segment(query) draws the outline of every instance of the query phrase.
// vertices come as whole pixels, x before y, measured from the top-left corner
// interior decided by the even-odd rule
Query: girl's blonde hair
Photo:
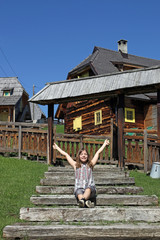
[[[87,161],[88,166],[92,168],[93,168],[93,166],[91,160],[91,159],[87,150],[83,148],[79,150],[76,157],[76,168],[80,168],[81,166],[80,155],[83,151],[87,151],[86,152],[88,156]]]

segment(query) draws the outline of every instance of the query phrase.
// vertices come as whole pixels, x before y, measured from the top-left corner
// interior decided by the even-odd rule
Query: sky
[[[128,53],[139,56],[156,59],[160,60],[160,1],[158,0],[100,0],[0,0],[0,77],[13,77],[17,76],[20,82],[31,98],[33,94],[33,84],[35,93],[41,90],[47,82],[52,82],[65,80],[69,71],[71,70],[92,53],[94,46],[101,47],[117,51],[118,49],[117,41],[121,39],[128,40]],[[47,106],[40,107],[47,116]]]

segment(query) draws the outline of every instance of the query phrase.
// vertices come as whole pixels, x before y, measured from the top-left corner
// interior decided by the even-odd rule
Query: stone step
[[[129,177],[129,172],[94,172],[93,175],[94,173],[94,178],[102,178],[106,177],[104,178],[119,177]],[[58,172],[45,172],[44,174],[45,178],[55,177],[55,178],[59,177],[63,178],[64,176],[64,172],[60,172],[56,171]],[[73,171],[71,172],[65,173],[65,178],[69,177],[70,179],[71,177],[74,178],[75,176],[75,172]]]
[[[66,225],[55,225],[51,224],[45,225],[35,225],[20,223],[18,224],[5,227],[3,231],[3,237],[7,239],[42,239],[49,240],[53,239],[60,240],[64,239],[75,240],[79,239],[80,240],[94,240],[134,240],[160,240],[160,224],[151,224],[141,223],[133,224],[135,223],[125,224],[121,223],[98,226]]]
[[[158,222],[160,222],[160,208],[158,207],[100,207],[96,207],[88,209],[84,208],[21,208],[20,211],[20,219],[22,220],[42,222],[47,221],[60,222],[64,221],[65,222],[88,222],[93,221],[91,222],[100,221],[140,221],[153,223]]]
[[[104,171],[108,172],[112,171],[113,172],[124,172],[124,169],[122,168],[116,167],[116,165],[96,165],[93,170],[95,172],[106,172]],[[50,167],[52,166],[48,167],[48,171],[51,172],[72,172],[74,171],[72,167],[71,166],[59,167]]]
[[[98,194],[137,194],[144,191],[142,187],[131,186],[133,187],[125,186],[119,187],[113,186],[105,187],[97,186],[96,189]],[[74,187],[68,186],[36,186],[36,192],[42,194],[50,194],[48,193],[55,194],[73,194],[74,190]]]
[[[125,178],[119,177],[121,178],[116,178],[112,177],[114,178],[95,178],[95,184],[98,185],[131,185],[135,184],[135,182],[134,178],[127,177]],[[52,177],[45,179],[41,179],[40,183],[41,185],[52,186],[73,186],[75,182],[74,178],[68,179],[70,178],[63,178],[53,177],[51,178]]]
[[[96,201],[96,205],[99,206],[111,206],[115,205],[132,206],[149,206],[158,205],[158,197],[154,195],[153,196],[139,195],[111,195],[101,194],[97,196]],[[76,199],[74,195],[45,195],[35,196],[33,195],[30,199],[31,202],[36,205],[51,205],[66,206],[77,205],[77,203]]]

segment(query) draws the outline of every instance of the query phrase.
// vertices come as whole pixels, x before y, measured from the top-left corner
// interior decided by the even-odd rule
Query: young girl
[[[76,161],[75,161],[71,158],[69,154],[64,151],[55,143],[54,142],[53,148],[57,150],[63,155],[65,156],[69,164],[74,168],[75,172],[75,184],[74,193],[77,200],[79,204],[79,207],[93,207],[93,203],[89,200],[97,198],[96,197],[96,189],[93,176],[92,173],[93,168],[96,164],[98,160],[100,154],[106,146],[107,145],[109,145],[109,141],[106,139],[103,144],[95,154],[93,158],[94,159],[90,159],[87,150],[83,149],[80,150],[77,155]]]

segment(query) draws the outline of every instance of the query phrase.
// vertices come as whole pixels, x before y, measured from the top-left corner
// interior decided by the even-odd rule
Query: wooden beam
[[[160,143],[160,89],[158,89],[157,92],[157,131],[158,139],[158,143]]]
[[[54,106],[53,104],[49,104],[48,107],[48,154],[49,152],[48,157],[48,164],[53,164],[53,118],[54,110]]]
[[[124,126],[124,94],[120,94],[118,98],[118,163],[119,167],[124,167],[124,138],[123,134]]]

